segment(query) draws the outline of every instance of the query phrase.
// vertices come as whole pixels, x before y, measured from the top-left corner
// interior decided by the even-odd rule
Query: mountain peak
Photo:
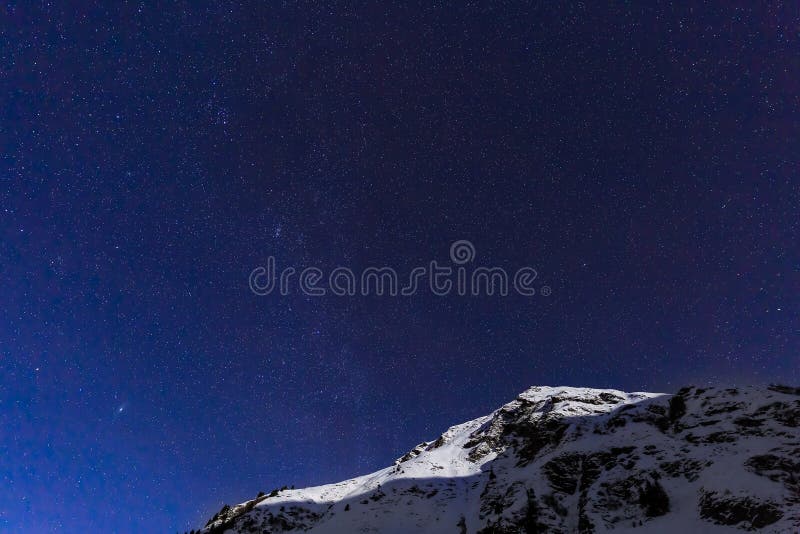
[[[734,526],[746,529],[768,528],[768,532],[791,532],[800,522],[800,432],[800,389],[783,386],[739,388],[682,388],[676,395],[561,386],[533,386],[490,414],[452,427],[435,439],[421,442],[388,467],[368,475],[333,484],[297,490],[277,490],[237,506],[224,508],[201,531],[210,534],[226,532],[282,532],[299,529],[322,533],[367,532],[478,532],[482,533],[546,531],[591,533],[630,529],[656,532],[677,530],[710,532]]]

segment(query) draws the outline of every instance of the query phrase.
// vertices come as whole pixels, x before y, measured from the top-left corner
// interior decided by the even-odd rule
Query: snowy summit
[[[555,532],[561,533],[648,532],[712,533],[751,530],[774,533],[797,533],[800,525],[800,389],[774,386],[731,389],[686,387],[674,395],[567,387],[533,387],[491,414],[453,427],[433,440],[422,442],[388,467],[368,475],[333,484],[297,490],[276,490],[236,506],[225,506],[199,531],[205,534],[305,532],[320,533],[488,533]]]

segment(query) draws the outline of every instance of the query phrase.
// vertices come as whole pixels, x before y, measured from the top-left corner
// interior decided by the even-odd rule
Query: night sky
[[[603,7],[497,2],[441,6],[427,0],[403,7],[335,2],[30,2],[12,2],[0,6],[0,528],[17,532],[171,532],[199,527],[224,503],[240,502],[277,486],[327,483],[376,470],[453,424],[484,415],[531,385],[574,385],[672,392],[684,384],[800,383],[800,8],[796,2],[686,7],[650,2]],[[251,271],[274,257],[279,268],[392,267],[403,275],[431,261],[450,266],[449,246],[462,238],[475,246],[474,266],[535,267],[535,296],[437,296],[426,290],[412,296],[254,295],[247,284]]]

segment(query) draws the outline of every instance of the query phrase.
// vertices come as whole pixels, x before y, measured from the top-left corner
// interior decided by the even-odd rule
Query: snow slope
[[[452,427],[433,441],[421,443],[389,467],[365,476],[329,485],[295,490],[279,490],[233,507],[224,507],[200,532],[211,534],[234,532],[392,533],[619,532],[728,532],[742,530],[783,533],[800,533],[800,389],[772,386],[768,388],[714,389],[685,388],[673,395],[566,387],[532,387],[492,414]]]

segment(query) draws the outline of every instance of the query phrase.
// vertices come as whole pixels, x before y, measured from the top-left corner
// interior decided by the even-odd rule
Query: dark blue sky
[[[800,10],[795,2],[687,7],[659,3],[561,7],[513,2],[456,6],[321,3],[143,2],[4,2],[0,30],[0,530],[99,532],[181,531],[199,526],[225,502],[237,502],[277,486],[325,483],[375,470],[452,424],[486,413],[531,384],[558,384],[673,391],[685,383],[799,383],[800,227]],[[248,288],[248,274],[272,255],[282,267],[387,266],[405,273],[432,260],[447,263],[450,244],[462,238],[476,245],[476,265],[534,266],[553,295],[494,297],[308,297],[298,293],[255,297]]]

